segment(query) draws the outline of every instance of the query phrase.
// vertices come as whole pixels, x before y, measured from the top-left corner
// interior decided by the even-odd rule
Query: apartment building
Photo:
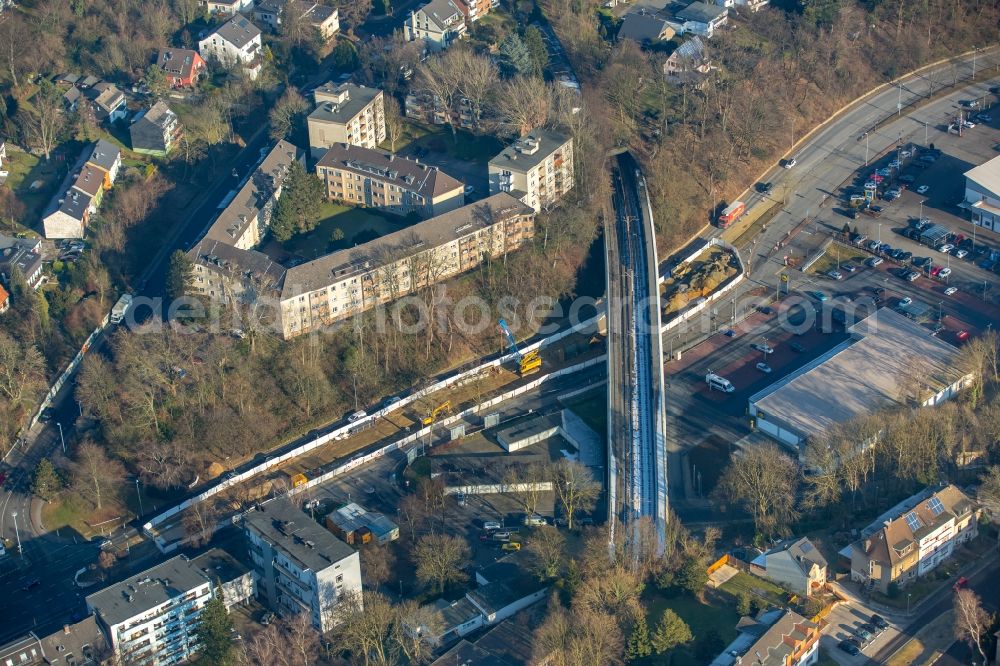
[[[228,68],[241,67],[251,79],[256,79],[260,72],[263,64],[261,32],[250,20],[239,14],[199,41],[199,53],[207,61],[212,61]]]
[[[93,616],[88,616],[77,622],[66,624],[47,634],[34,631],[10,641],[0,646],[0,666],[103,666],[111,663],[111,654],[106,641]]]
[[[446,109],[440,98],[426,90],[411,90],[407,95],[404,106],[405,113],[407,117],[429,124],[448,124],[472,131],[476,131],[480,129],[482,110],[475,108],[469,100],[463,97],[459,98],[457,108],[452,110]]]
[[[375,208],[398,215],[415,213],[426,219],[461,207],[464,203],[464,187],[462,183],[436,168],[411,159],[398,157],[390,153],[339,143],[330,147],[316,165],[316,173],[323,182],[329,199],[356,206]]]
[[[245,601],[253,594],[254,582],[249,570],[223,551],[213,549],[193,559],[180,555],[90,595],[86,599],[88,611],[93,613],[111,648],[122,663],[153,666],[167,666],[185,661],[199,650],[197,634],[200,612],[204,605],[217,594],[216,583],[221,585],[226,608]]]
[[[358,553],[293,505],[288,499],[282,498],[259,506],[258,510],[247,513],[243,520],[244,532],[258,582],[258,596],[275,610],[284,614],[308,613],[314,627],[323,634],[338,624],[337,607],[345,598],[354,597],[360,604],[362,588]]]
[[[851,560],[851,579],[887,594],[890,583],[904,586],[931,571],[952,555],[956,546],[975,538],[978,534],[977,523],[981,508],[953,484],[935,491],[925,491],[900,504],[862,532],[862,538],[843,551]]]
[[[309,144],[314,159],[318,159],[333,145],[341,143],[372,149],[377,148],[386,138],[384,111],[384,96],[382,90],[346,83],[336,86],[328,82],[314,91],[315,110],[307,117]]]
[[[182,127],[176,115],[163,100],[157,102],[147,110],[140,111],[130,126],[130,137],[133,151],[139,153],[165,157],[180,138],[182,133]]]
[[[539,129],[520,139],[489,161],[489,193],[508,192],[538,212],[555,203],[574,186],[573,140],[551,131]]]
[[[740,634],[723,652],[711,662],[711,666],[810,666],[818,662],[821,626],[806,619],[794,611],[780,608],[763,611],[754,618],[742,617],[737,627]]]
[[[461,0],[434,0],[411,12],[404,24],[404,36],[407,41],[423,40],[428,50],[435,52],[445,50],[455,41],[463,37],[467,33],[466,13],[460,5]]]
[[[534,211],[507,193],[500,193],[364,244],[287,269],[278,296],[281,334],[286,339],[317,330],[338,320],[406,295],[474,268],[487,256],[499,257],[518,248],[534,236]]]
[[[308,24],[315,28],[324,41],[330,41],[339,30],[339,13],[337,8],[317,3],[310,0],[259,0],[253,10],[253,19],[261,24],[266,25],[277,32],[290,11],[299,22]]]
[[[259,244],[267,232],[276,203],[281,194],[284,181],[294,161],[304,162],[304,153],[291,143],[282,140],[276,144],[255,171],[221,212],[205,235],[205,241],[217,241],[243,249],[251,249]]]

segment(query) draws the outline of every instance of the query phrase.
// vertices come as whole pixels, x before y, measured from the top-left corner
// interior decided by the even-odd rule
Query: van
[[[535,515],[526,516],[523,521],[524,526],[542,526],[548,524],[544,517],[534,514]]]
[[[727,379],[710,372],[706,376],[706,382],[711,390],[718,390],[727,393],[731,393],[735,391],[734,387]]]
[[[502,529],[502,525],[496,521],[483,521],[483,529],[489,531],[497,531]]]

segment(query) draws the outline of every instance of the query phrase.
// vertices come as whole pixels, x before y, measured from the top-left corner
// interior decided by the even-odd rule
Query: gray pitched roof
[[[717,19],[728,12],[727,8],[720,6],[707,4],[703,2],[697,1],[692,3],[683,9],[674,14],[679,19],[703,23],[709,23]]]
[[[135,121],[143,120],[152,123],[158,127],[165,128],[172,121],[176,119],[176,115],[169,107],[166,102],[159,100],[151,107],[139,118]]]
[[[238,15],[218,28],[214,33],[241,49],[255,39],[260,37],[262,33],[251,21],[242,15]]]
[[[355,550],[310,518],[310,516],[297,508],[287,499],[283,498],[260,505],[259,509],[245,514],[244,519],[245,528],[261,536],[276,550],[281,552],[306,570],[321,571],[338,563],[354,554]]]
[[[88,162],[107,171],[110,171],[120,156],[120,150],[113,144],[103,139],[99,139],[96,144],[88,160]]]
[[[186,79],[190,76],[196,57],[200,58],[200,55],[195,51],[187,49],[163,48],[158,51],[157,64],[166,72]]]
[[[66,655],[73,655],[76,664],[93,664],[102,663],[109,655],[110,651],[106,640],[98,626],[94,615],[90,615],[81,621],[63,626],[40,639],[41,646],[48,659],[45,663],[58,664],[69,663]]]
[[[453,0],[433,0],[418,9],[425,13],[431,20],[435,22],[440,29],[446,28],[449,21],[457,14],[461,16],[465,15]]]
[[[827,567],[827,562],[822,554],[811,542],[807,537],[796,539],[791,539],[780,542],[776,546],[765,553],[763,557],[769,557],[776,554],[785,553],[798,564],[804,575],[808,575],[810,567],[814,564],[822,568]]]
[[[643,9],[626,14],[618,33],[618,39],[631,39],[641,44],[659,41],[665,30],[668,26],[665,20],[656,14]]]
[[[252,276],[264,286],[273,289],[279,289],[287,269],[267,255],[255,250],[245,250],[221,241],[205,238],[188,252],[189,258],[194,262],[220,272]]]
[[[331,146],[317,164],[317,168],[323,167],[341,169],[364,175],[368,174],[380,181],[391,183],[406,190],[418,193],[429,202],[434,197],[462,188],[462,183],[437,168],[406,158],[401,158],[384,151],[339,143]]]

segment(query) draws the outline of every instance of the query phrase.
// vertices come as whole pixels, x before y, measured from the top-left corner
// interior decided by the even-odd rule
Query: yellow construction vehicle
[[[423,418],[421,422],[423,426],[428,426],[433,424],[441,413],[450,412],[451,408],[450,400],[442,403],[433,409],[430,415]]]
[[[530,351],[522,357],[519,363],[519,372],[522,377],[537,371],[540,369],[542,361],[539,352],[535,350]]]

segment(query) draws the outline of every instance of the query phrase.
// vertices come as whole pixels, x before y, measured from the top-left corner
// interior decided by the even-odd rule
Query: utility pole
[[[64,438],[63,433],[63,429],[60,422],[56,422],[59,430],[63,453],[65,456],[66,452],[66,447]]]
[[[865,134],[865,166],[868,166],[869,162],[869,134],[867,131]]]
[[[926,148],[928,141],[928,123],[924,121],[925,136],[925,140],[924,144]]]
[[[144,515],[144,511],[142,503],[141,495],[139,487],[139,479],[137,476],[135,480],[138,501],[140,510],[140,516]]]
[[[19,536],[19,532],[16,518],[18,514],[17,511],[12,511],[11,514],[13,519],[15,531],[18,553],[23,559],[23,553]]]
[[[973,49],[974,51],[973,58],[972,79],[975,80],[976,72],[976,66],[978,50],[978,47],[974,46]]]
[[[901,114],[902,104],[901,100],[901,96],[902,88],[901,83],[898,83],[897,86],[898,90],[897,113],[898,118]]]

